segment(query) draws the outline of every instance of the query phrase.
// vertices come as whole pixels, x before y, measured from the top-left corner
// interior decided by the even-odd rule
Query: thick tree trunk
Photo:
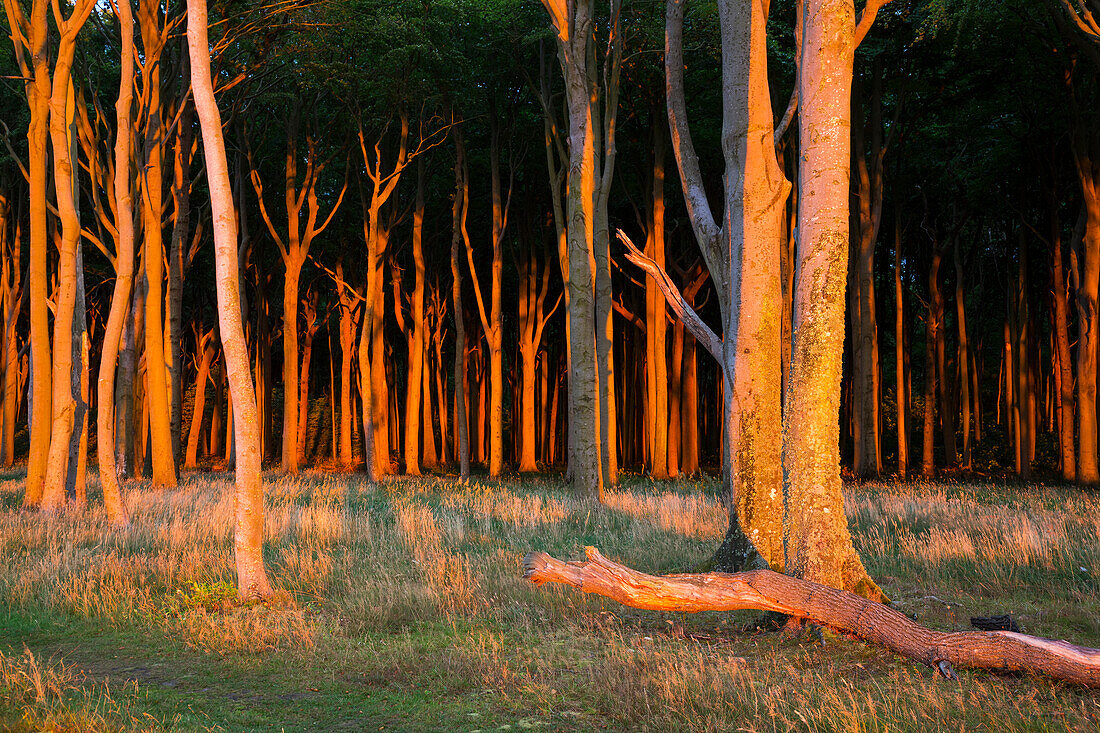
[[[851,162],[850,95],[854,49],[854,12],[852,0],[810,0],[805,8],[799,81],[800,198],[798,216],[799,245],[794,296],[794,323],[791,373],[784,411],[784,472],[787,478],[786,572],[800,578],[879,600],[884,596],[868,575],[852,545],[841,494],[838,423],[844,319],[849,212],[849,167]]]
[[[524,578],[538,586],[548,583],[559,583],[601,595],[635,608],[680,613],[753,609],[773,612],[804,619],[851,634],[930,667],[954,679],[953,666],[1040,674],[1092,688],[1100,687],[1100,650],[1008,631],[974,632],[937,632],[921,626],[901,612],[851,593],[765,570],[732,574],[716,573],[655,576],[644,574],[604,558],[595,548],[586,547],[586,562],[562,562],[543,553],[530,552],[523,561]]]
[[[1100,178],[1100,164],[1092,160],[1091,151],[1077,150],[1076,155],[1078,175],[1084,198],[1085,226],[1081,244],[1082,254],[1078,263],[1078,285],[1076,289],[1078,317],[1077,378],[1077,395],[1078,456],[1077,481],[1084,484],[1100,484],[1097,460],[1097,350],[1100,343],[1100,308],[1098,304],[1098,283],[1100,279],[1100,193],[1097,189],[1097,182]]]
[[[685,323],[722,365],[724,390],[723,473],[731,511],[730,531],[714,557],[720,568],[739,569],[753,562],[757,553],[774,568],[783,567],[781,441],[780,306],[782,293],[778,276],[783,209],[789,186],[777,162],[773,142],[765,36],[766,12],[762,2],[719,5],[723,54],[723,153],[726,165],[723,223],[720,228],[711,214],[687,124],[683,77],[682,35],[684,0],[669,0],[666,17],[666,72],[669,120],[676,159],[693,230],[720,298],[724,339],[718,339],[697,317]],[[685,316],[670,299],[677,316]]]
[[[264,510],[258,420],[241,315],[236,224],[220,117],[212,87],[205,0],[188,0],[187,34],[192,70],[192,83],[196,109],[199,115],[210,191],[215,241],[215,261],[220,329],[225,363],[236,412],[234,423],[236,450],[235,550],[239,597],[243,600],[268,597],[273,593],[264,568],[263,553]]]

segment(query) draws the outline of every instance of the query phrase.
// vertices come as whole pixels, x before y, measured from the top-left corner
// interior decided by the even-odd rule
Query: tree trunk
[[[179,94],[180,102],[184,107],[177,124],[173,148],[173,173],[172,194],[174,202],[173,225],[171,237],[166,299],[168,316],[165,325],[165,355],[170,398],[169,402],[173,457],[178,461],[181,453],[182,421],[182,385],[183,375],[182,352],[183,327],[182,322],[183,284],[189,262],[188,253],[184,251],[184,242],[188,239],[190,224],[191,161],[193,117],[189,94]],[[180,75],[183,80],[189,78],[189,57],[184,53],[181,62]]]
[[[459,248],[464,239],[465,225],[468,207],[467,198],[468,184],[466,177],[465,149],[461,129],[456,127],[454,134],[456,149],[455,171],[456,189],[453,199],[451,256],[452,288],[452,297],[455,326],[455,348],[453,374],[455,408],[454,412],[456,449],[461,481],[469,480],[470,452],[466,403],[466,353],[465,320],[462,298],[462,279],[459,255]]]
[[[959,384],[961,391],[961,403],[962,438],[963,442],[962,467],[968,470],[972,468],[971,425],[972,416],[969,367],[970,363],[970,350],[967,331],[964,290],[963,285],[963,270],[960,240],[956,238],[953,249],[956,278],[956,288],[955,293],[958,336],[958,356]]]
[[[22,73],[29,112],[27,136],[28,146],[29,222],[29,257],[27,283],[29,294],[29,336],[30,340],[28,406],[30,441],[24,507],[36,507],[41,503],[49,457],[52,411],[52,370],[48,302],[49,279],[47,265],[48,259],[47,176],[50,103],[49,3],[44,0],[33,0],[30,17],[24,16],[21,3],[4,3],[10,30],[20,29],[21,38],[12,33],[16,56]]]
[[[671,478],[668,462],[670,420],[669,413],[666,342],[667,327],[665,299],[654,280],[647,277],[645,290],[646,310],[646,358],[648,445],[650,453],[650,473],[653,478],[661,480]],[[665,205],[664,196],[665,180],[666,126],[656,121],[653,125],[653,151],[651,220],[646,253],[661,268],[665,268]]]
[[[909,425],[910,419],[908,386],[905,369],[907,354],[905,347],[905,321],[904,292],[902,284],[901,258],[901,225],[896,212],[895,217],[895,249],[894,272],[895,308],[895,358],[898,456],[898,474],[904,480],[908,477],[909,455]]]
[[[302,300],[306,323],[301,351],[301,365],[299,373],[298,408],[298,418],[296,428],[297,438],[298,462],[299,466],[307,460],[310,371],[313,343],[319,324],[317,309],[317,292],[309,292],[306,298]]]
[[[82,416],[80,385],[84,303],[83,276],[80,254],[80,226],[74,132],[71,127],[74,118],[75,102],[71,73],[77,32],[87,17],[89,0],[81,0],[71,20],[64,25],[77,24],[62,31],[62,39],[55,64],[50,109],[50,136],[52,151],[55,194],[60,225],[58,244],[58,283],[54,314],[52,389],[52,416],[48,460],[40,507],[44,511],[55,511],[76,494],[77,455]]]
[[[805,8],[799,81],[800,198],[798,216],[799,245],[794,296],[794,324],[791,372],[784,413],[784,471],[787,478],[787,517],[786,571],[798,578],[854,592],[874,600],[884,596],[868,575],[852,545],[843,506],[839,468],[839,398],[843,344],[848,231],[849,166],[851,162],[850,95],[854,49],[854,12],[852,0],[810,0]]]
[[[186,447],[186,455],[184,468],[193,469],[197,467],[198,448],[205,410],[206,392],[206,386],[210,376],[210,370],[215,354],[213,346],[214,328],[202,335],[196,328],[196,359],[197,365],[194,394],[194,403],[191,422]]]
[[[1100,687],[1100,650],[1008,631],[961,632],[937,632],[921,626],[901,612],[849,592],[764,570],[732,574],[716,573],[655,576],[644,574],[604,558],[595,548],[586,547],[586,562],[562,562],[542,553],[530,552],[523,561],[524,578],[538,586],[549,582],[573,586],[635,608],[680,613],[753,609],[780,613],[824,625],[884,647],[900,655],[929,666],[950,678],[955,678],[952,666],[1035,673],[1093,688]]]
[[[176,486],[176,462],[172,449],[171,415],[164,341],[164,272],[162,167],[165,131],[161,116],[161,58],[168,32],[161,22],[159,5],[151,0],[139,0],[138,17],[145,57],[145,65],[143,98],[146,110],[144,152],[145,175],[142,189],[142,217],[144,238],[146,287],[145,316],[146,396],[150,403],[150,426],[152,469],[153,485],[172,487]]]
[[[134,269],[134,225],[132,190],[130,175],[131,145],[131,110],[133,99],[134,53],[133,43],[134,29],[131,0],[121,0],[117,5],[121,34],[121,63],[119,93],[116,105],[116,123],[114,187],[117,232],[116,279],[103,339],[97,382],[97,452],[100,480],[109,521],[115,524],[127,524],[128,516],[120,495],[119,472],[116,463],[116,366],[119,362],[119,348],[129,311]],[[122,410],[129,409],[125,402]],[[124,462],[123,469],[130,468]],[[133,440],[129,435],[124,440]]]
[[[191,63],[193,92],[201,126],[214,229],[219,322],[225,363],[236,413],[234,423],[236,464],[235,549],[239,596],[241,600],[270,597],[272,590],[265,571],[262,551],[264,526],[263,491],[257,409],[250,374],[241,313],[236,222],[220,117],[212,87],[205,0],[188,0],[187,33]]]
[[[1067,481],[1074,481],[1076,477],[1076,461],[1074,441],[1074,398],[1073,389],[1074,379],[1070,353],[1068,301],[1066,278],[1063,265],[1060,221],[1058,217],[1058,203],[1053,190],[1051,196],[1051,238],[1050,242],[1052,259],[1054,335],[1057,370],[1057,403],[1059,407],[1059,446],[1062,477]]]

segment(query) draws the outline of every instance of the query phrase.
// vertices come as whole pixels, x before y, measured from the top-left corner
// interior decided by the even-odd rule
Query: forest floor
[[[726,527],[712,480],[657,483],[629,477],[604,507],[578,501],[553,480],[396,479],[373,489],[357,475],[307,473],[298,478],[269,474],[266,554],[277,601],[240,607],[234,601],[231,543],[232,485],[223,474],[185,473],[178,490],[160,491],[138,483],[127,494],[133,522],[124,530],[107,529],[102,510],[47,518],[20,511],[22,475],[0,476],[0,730],[451,731],[527,730],[720,731],[831,730],[835,731],[1100,730],[1100,693],[1038,678],[961,671],[958,683],[939,679],[928,669],[863,643],[834,635],[763,630],[757,613],[665,614],[637,611],[563,587],[534,588],[520,579],[520,559],[532,548],[575,560],[587,544],[635,568],[656,573],[688,570],[708,557]],[[1011,614],[1026,632],[1100,648],[1100,493],[1051,487],[950,483],[870,483],[847,488],[847,508],[863,561],[900,609],[937,629],[966,629],[971,616]]]

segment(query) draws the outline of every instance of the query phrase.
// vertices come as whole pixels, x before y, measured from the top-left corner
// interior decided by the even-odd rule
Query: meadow
[[[101,509],[48,517],[21,511],[22,476],[15,472],[0,479],[0,729],[18,731],[620,730],[625,731],[1039,731],[1100,729],[1100,693],[1039,678],[961,671],[957,683],[867,644],[816,629],[797,634],[755,613],[679,615],[636,611],[562,587],[533,588],[520,579],[520,560],[529,549],[578,560],[585,544],[635,568],[653,573],[685,572],[706,559],[725,531],[725,514],[712,479],[657,483],[629,476],[603,507],[578,500],[551,479],[458,482],[450,478],[395,479],[373,488],[356,475],[308,472],[296,478],[268,474],[266,561],[279,596],[270,604],[236,604],[231,550],[232,482],[223,474],[185,473],[178,490],[154,490],[135,482],[127,493],[132,525],[109,530]],[[1025,632],[1100,648],[1100,493],[1046,486],[949,483],[869,483],[846,487],[846,506],[863,560],[898,608],[936,629],[966,629],[971,616],[1012,614]]]

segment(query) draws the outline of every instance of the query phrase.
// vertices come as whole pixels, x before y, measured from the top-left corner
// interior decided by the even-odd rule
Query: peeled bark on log
[[[899,611],[851,593],[766,570],[732,573],[683,574],[662,576],[647,575],[604,558],[595,547],[586,547],[586,562],[563,562],[540,552],[529,553],[523,560],[524,578],[538,586],[551,582],[568,585],[641,609],[688,613],[703,611],[753,610],[771,611],[805,619],[850,634],[938,670],[943,676],[954,678],[952,666],[1039,674],[1092,688],[1100,688],[1100,650],[1008,631],[940,632],[924,628]]]

